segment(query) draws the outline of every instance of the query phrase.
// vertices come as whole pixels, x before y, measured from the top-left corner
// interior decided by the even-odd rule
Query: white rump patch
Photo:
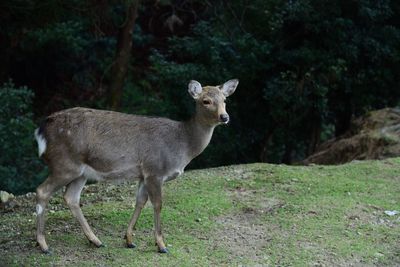
[[[38,145],[38,152],[39,158],[45,152],[47,144],[46,143],[46,139],[42,136],[44,135],[39,134],[39,129],[40,128],[36,129],[34,133],[36,141],[37,141]]]
[[[36,214],[38,215],[42,214],[43,210],[43,207],[39,204],[37,204],[36,207]]]

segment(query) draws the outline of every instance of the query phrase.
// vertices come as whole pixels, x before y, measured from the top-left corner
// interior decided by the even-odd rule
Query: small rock
[[[29,198],[37,195],[36,194],[35,192],[28,192],[25,196],[27,198]]]
[[[385,210],[384,213],[389,216],[393,216],[399,214],[399,211],[395,210],[391,211],[389,210]]]
[[[0,191],[0,199],[1,203],[5,203],[8,202],[11,197],[11,196],[8,192],[4,191]]]
[[[195,221],[197,222],[201,222],[201,218],[196,218]]]
[[[9,210],[13,210],[15,208],[19,206],[17,202],[13,200],[10,200],[7,204]]]

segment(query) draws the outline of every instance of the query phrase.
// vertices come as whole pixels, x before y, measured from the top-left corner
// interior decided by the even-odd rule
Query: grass
[[[156,253],[152,231],[153,225],[153,212],[150,204],[145,207],[139,220],[134,238],[137,248],[125,249],[123,237],[133,209],[135,184],[97,184],[86,186],[82,196],[83,211],[96,234],[107,246],[97,249],[87,242],[78,224],[64,204],[60,192],[49,202],[52,212],[48,213],[46,226],[47,240],[53,253],[49,255],[40,254],[34,240],[34,196],[18,197],[15,211],[1,214],[0,231],[0,259],[5,266],[143,266],[249,266],[259,265],[304,266],[339,266],[362,265],[389,266],[400,265],[400,215],[391,216],[385,215],[384,210],[400,210],[400,158],[387,160],[356,162],[339,166],[293,166],[262,164],[239,165],[186,172],[182,177],[165,185],[162,218],[165,241],[171,253],[165,255]]]

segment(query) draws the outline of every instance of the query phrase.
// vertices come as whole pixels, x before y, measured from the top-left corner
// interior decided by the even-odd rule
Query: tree
[[[132,44],[133,36],[133,32],[135,24],[138,14],[138,8],[141,0],[132,0],[128,7],[126,14],[126,18],[124,22],[119,28],[117,40],[116,51],[115,58],[112,64],[111,73],[111,81],[109,86],[110,96],[110,107],[115,110],[120,107],[124,84],[131,57]]]

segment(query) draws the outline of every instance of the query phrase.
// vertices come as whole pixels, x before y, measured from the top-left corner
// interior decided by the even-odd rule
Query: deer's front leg
[[[161,220],[160,216],[162,207],[162,192],[161,188],[162,186],[162,182],[157,180],[158,179],[148,179],[146,182],[146,186],[149,197],[154,209],[154,215],[155,235],[155,239],[160,253],[168,253],[168,251],[163,240],[161,228]]]
[[[126,238],[127,248],[133,248],[137,246],[132,242],[132,236],[133,232],[132,232],[134,228],[142,210],[146,203],[148,198],[148,193],[144,184],[143,181],[140,181],[137,192],[136,199],[135,209],[127,229]]]

